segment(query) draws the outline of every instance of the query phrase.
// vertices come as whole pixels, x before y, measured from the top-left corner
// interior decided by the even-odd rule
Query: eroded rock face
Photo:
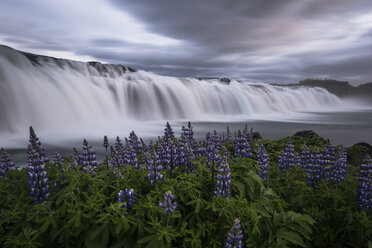
[[[369,144],[365,142],[359,142],[361,143],[357,143],[347,149],[348,155],[348,162],[353,165],[358,166],[362,163],[363,160],[367,155],[372,156],[372,145]]]

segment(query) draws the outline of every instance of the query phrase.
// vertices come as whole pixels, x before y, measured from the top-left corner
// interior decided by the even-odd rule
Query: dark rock
[[[364,142],[361,142],[356,144],[346,149],[348,154],[348,162],[353,165],[358,166],[359,166],[367,155],[372,156],[372,145],[369,144]]]
[[[131,72],[137,72],[137,69],[131,67],[127,67],[127,69]]]
[[[220,80],[218,81],[223,82],[229,84],[231,81],[229,78],[223,77],[218,79]]]
[[[258,132],[253,132],[253,139],[262,139],[262,137],[260,133]]]
[[[297,137],[301,137],[309,139],[314,139],[324,141],[322,142],[327,143],[327,141],[312,130],[303,130],[301,131],[300,131],[294,134],[293,136]]]

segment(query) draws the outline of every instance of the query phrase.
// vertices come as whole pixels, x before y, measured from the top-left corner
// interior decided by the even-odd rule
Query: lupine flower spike
[[[122,207],[126,209],[127,210],[126,213],[131,210],[135,202],[136,202],[135,197],[136,192],[132,189],[127,189],[127,188],[123,191],[124,190],[120,190],[117,196],[117,203],[124,203]]]
[[[165,214],[173,215],[173,211],[177,209],[178,205],[178,203],[174,201],[174,197],[171,191],[167,190],[164,195],[163,202],[160,202],[159,205],[159,207],[165,208],[164,209]]]
[[[59,167],[61,172],[65,172],[64,165],[64,160],[61,155],[60,153],[56,152],[54,154],[54,165],[58,167],[58,169]]]
[[[218,173],[216,179],[216,187],[215,196],[221,195],[223,199],[231,198],[231,194],[230,190],[232,182],[231,181],[230,167],[229,166],[226,158],[223,158],[219,167],[218,168]]]
[[[159,156],[158,153],[153,150],[152,151],[149,155],[149,153],[145,153],[144,156],[146,157],[146,161],[148,164],[147,171],[148,169],[148,174],[147,179],[150,180],[150,186],[152,186],[155,184],[153,183],[158,183],[164,179],[163,174],[162,176],[161,172],[163,168],[161,164],[161,161]]]
[[[297,163],[296,156],[297,158],[296,154],[294,150],[294,146],[290,138],[289,137],[285,147],[285,148],[281,153],[278,158],[278,166],[280,171],[285,173],[288,168],[294,168]]]
[[[237,217],[233,226],[232,228],[231,228],[227,238],[226,239],[226,243],[224,247],[225,248],[243,248],[243,242],[242,240],[244,236],[243,237],[243,233],[241,229],[240,221]]]
[[[267,175],[269,171],[270,167],[270,164],[269,157],[264,146],[261,144],[260,143],[257,153],[257,162],[259,167],[258,168],[258,174],[263,180],[267,181]]]
[[[342,148],[337,154],[336,159],[333,170],[332,181],[337,183],[342,182],[345,180],[347,167],[347,152]]]
[[[28,146],[28,154],[27,177],[29,182],[28,184],[30,188],[30,194],[33,198],[34,204],[38,204],[43,202],[49,200],[49,184],[47,170],[45,163],[50,160],[46,158],[45,154],[45,150],[41,147],[41,143],[37,137],[31,126],[30,128],[30,143]]]
[[[86,139],[84,139],[83,144],[83,151],[80,156],[80,161],[83,167],[83,171],[86,173],[90,174],[92,177],[95,176],[96,172],[97,163],[96,159],[95,152],[89,144]]]
[[[109,144],[107,136],[104,136],[104,139],[103,146],[105,149],[106,155],[106,159],[107,167],[108,169],[108,150]]]
[[[359,192],[358,190],[359,196],[358,198],[359,202],[359,209],[362,210],[368,210],[366,211],[372,210],[372,160],[367,154],[367,156],[363,161],[360,167],[360,171],[358,175],[359,185]]]
[[[11,172],[15,170],[15,166],[11,159],[10,160],[9,154],[4,150],[6,149],[1,148],[0,153],[0,178],[6,176],[7,172]]]

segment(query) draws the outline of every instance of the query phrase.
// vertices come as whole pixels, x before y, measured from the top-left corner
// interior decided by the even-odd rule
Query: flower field
[[[247,127],[233,134],[228,128],[222,135],[212,131],[201,141],[195,140],[191,123],[183,127],[181,137],[175,137],[171,125],[167,123],[164,131],[155,142],[146,143],[132,131],[127,138],[111,141],[105,136],[101,147],[93,148],[86,139],[80,148],[72,148],[72,156],[63,156],[56,151],[52,159],[47,158],[45,150],[32,127],[30,131],[27,167],[17,169],[5,149],[0,151],[0,247],[372,247],[372,160],[367,156],[359,166],[348,165],[347,151],[342,147],[333,147],[320,138],[286,137],[279,140],[258,139]],[[106,160],[97,163],[94,149],[106,149]]]

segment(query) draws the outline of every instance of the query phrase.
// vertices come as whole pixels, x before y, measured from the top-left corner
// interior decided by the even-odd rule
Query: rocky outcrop
[[[314,139],[324,141],[322,142],[327,143],[327,141],[312,130],[301,130],[303,131],[296,132],[293,136],[297,137],[301,137],[309,139]]]
[[[357,143],[347,149],[348,157],[348,162],[353,165],[358,166],[362,163],[363,159],[368,155],[372,157],[372,145],[369,144],[364,142],[359,142],[361,143]]]

